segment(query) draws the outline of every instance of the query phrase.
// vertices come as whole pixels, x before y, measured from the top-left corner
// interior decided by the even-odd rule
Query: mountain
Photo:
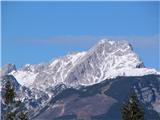
[[[21,84],[28,87],[32,88],[36,87],[44,91],[49,87],[53,87],[59,84],[63,83],[70,87],[78,87],[82,85],[92,85],[100,82],[108,78],[113,78],[119,76],[136,76],[148,74],[156,73],[156,71],[152,69],[150,69],[144,68],[144,64],[143,63],[133,50],[131,46],[128,42],[124,41],[122,41],[101,40],[97,44],[87,51],[86,52],[74,53],[64,56],[49,62],[50,63],[46,63],[35,65],[26,64],[23,68],[17,70],[13,70],[11,73],[18,81]]]
[[[92,119],[104,119],[102,114],[110,116],[110,120],[115,115],[115,120],[121,116],[119,114],[120,110],[116,110],[121,106],[123,100],[127,97],[130,91],[135,91],[138,96],[140,101],[146,106],[147,113],[156,114],[153,116],[157,116],[157,113],[160,113],[160,108],[159,104],[160,100],[160,73],[153,69],[145,68],[144,64],[133,50],[132,46],[126,41],[115,41],[103,39],[90,49],[84,52],[78,52],[65,55],[67,56],[60,57],[51,61],[47,63],[36,64],[34,65],[30,64],[26,64],[24,67],[17,69],[14,64],[9,64],[3,67],[1,73],[2,77],[1,79],[2,83],[6,83],[3,81],[7,78],[9,80],[14,81],[14,85],[19,86],[16,90],[17,94],[18,92],[17,98],[23,101],[27,109],[28,109],[30,118],[39,119],[43,119],[51,113],[49,120],[53,118],[56,119],[61,119],[65,120],[79,116],[87,120]],[[117,111],[117,113],[111,112],[111,114],[106,111],[112,111],[112,109]],[[84,111],[87,113],[82,113],[77,111]],[[97,102],[102,100],[102,104]],[[85,93],[86,97],[80,97],[84,95]],[[119,96],[114,96],[116,94]],[[112,91],[111,93],[108,91]],[[80,106],[84,106],[84,108]],[[101,106],[100,108],[97,106]],[[150,110],[151,112],[147,112]]]

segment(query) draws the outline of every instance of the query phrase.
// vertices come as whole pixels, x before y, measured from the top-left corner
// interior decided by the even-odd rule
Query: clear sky
[[[97,42],[100,38],[111,38],[117,40],[123,39],[127,40],[132,44],[134,49],[136,52],[144,62],[145,66],[155,68],[160,70],[159,56],[160,48],[160,44],[159,39],[160,34],[159,30],[160,24],[158,24],[160,16],[159,10],[160,2],[2,2],[2,65],[9,63],[13,63],[20,67],[25,64],[29,63],[33,64],[50,61],[50,60],[55,58],[66,54],[73,51],[83,51],[88,49]]]

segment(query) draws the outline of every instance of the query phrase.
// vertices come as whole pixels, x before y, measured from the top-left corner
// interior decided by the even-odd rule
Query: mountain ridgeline
[[[103,39],[90,49],[88,51],[73,53],[67,55],[53,60],[47,63],[36,64],[34,65],[28,64],[21,68],[17,69],[14,64],[9,64],[3,67],[1,73],[1,84],[2,82],[1,92],[3,97],[4,91],[4,87],[7,80],[11,81],[16,91],[16,98],[20,100],[24,103],[30,119],[37,120],[106,120],[118,120],[122,118],[120,111],[124,101],[128,99],[128,97],[132,92],[136,93],[138,99],[144,108],[145,120],[160,120],[160,73],[153,69],[146,68],[143,63],[138,56],[133,50],[132,46],[128,42],[124,41],[115,41]],[[2,116],[5,112],[5,106],[2,98]]]

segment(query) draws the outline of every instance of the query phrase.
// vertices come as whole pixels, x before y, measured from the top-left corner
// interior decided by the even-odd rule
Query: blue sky
[[[105,38],[111,38],[115,40],[120,40],[124,39],[129,41],[132,44],[135,51],[140,57],[144,62],[147,67],[151,67],[160,70],[159,55],[160,50],[159,35],[160,37],[159,30],[160,24],[157,23],[160,17],[159,9],[160,5],[160,2],[2,2],[2,65],[9,63],[15,63],[19,67],[25,64],[29,63],[34,64],[44,62],[46,62],[59,56],[61,56],[73,51],[83,51],[89,49],[93,45],[100,39]]]

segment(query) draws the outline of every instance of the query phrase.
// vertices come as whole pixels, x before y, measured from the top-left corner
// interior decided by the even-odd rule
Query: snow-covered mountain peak
[[[105,63],[106,64],[110,62],[111,64],[113,61],[113,64],[109,66],[112,68],[117,67],[130,67],[135,68],[140,67],[144,67],[144,65],[143,63],[138,56],[133,50],[132,46],[126,41],[115,41],[107,39],[104,39],[100,41],[88,51],[86,56],[90,57],[91,59],[91,55],[93,57],[99,57],[99,59],[104,59],[100,61],[104,61]],[[106,61],[105,59],[110,59]]]
[[[137,55],[133,50],[131,45],[128,42],[124,41],[115,41],[107,39],[104,39],[100,41],[90,49],[88,50],[86,54],[77,65],[72,68],[69,73],[66,79],[67,83],[69,83],[71,86],[72,82],[74,87],[74,84],[81,84],[85,85],[98,83],[99,82],[109,77],[115,77],[120,75],[124,76],[122,74],[118,74],[116,71],[122,71],[123,68],[133,69],[138,68],[142,68],[144,67],[143,63]],[[109,72],[111,71],[115,71],[117,73],[116,74]]]
[[[156,72],[153,70],[146,70],[147,68],[145,69],[144,74],[142,69],[140,70],[142,74],[135,74],[137,69],[144,68],[143,62],[139,59],[139,58],[136,53],[135,54],[132,48],[132,47],[128,42],[124,41],[115,41],[107,39],[102,39],[104,40],[101,40],[95,45],[87,51],[83,52],[78,52],[67,54],[66,56],[60,57],[51,61],[47,63],[40,64],[34,65],[28,64],[26,65],[22,68],[17,70],[10,73],[11,74],[17,79],[20,84],[33,88],[35,87],[39,89],[44,90],[48,89],[50,87],[52,88],[57,85],[62,83],[68,86],[76,87],[80,85],[90,85],[95,84],[104,80],[108,78],[111,78],[119,76],[127,76],[128,74],[132,74],[132,70],[133,71],[135,76],[140,76],[148,74],[152,74]],[[129,72],[125,70],[129,70],[131,72]]]
[[[129,42],[124,40],[122,41],[115,41],[108,39],[103,39],[101,40],[90,49],[90,50],[94,50],[93,51],[97,49],[99,49],[100,52],[104,51],[105,49],[107,53],[108,52],[113,52],[115,50],[119,50],[124,51],[125,50],[129,52],[133,52],[132,46],[128,43]]]

